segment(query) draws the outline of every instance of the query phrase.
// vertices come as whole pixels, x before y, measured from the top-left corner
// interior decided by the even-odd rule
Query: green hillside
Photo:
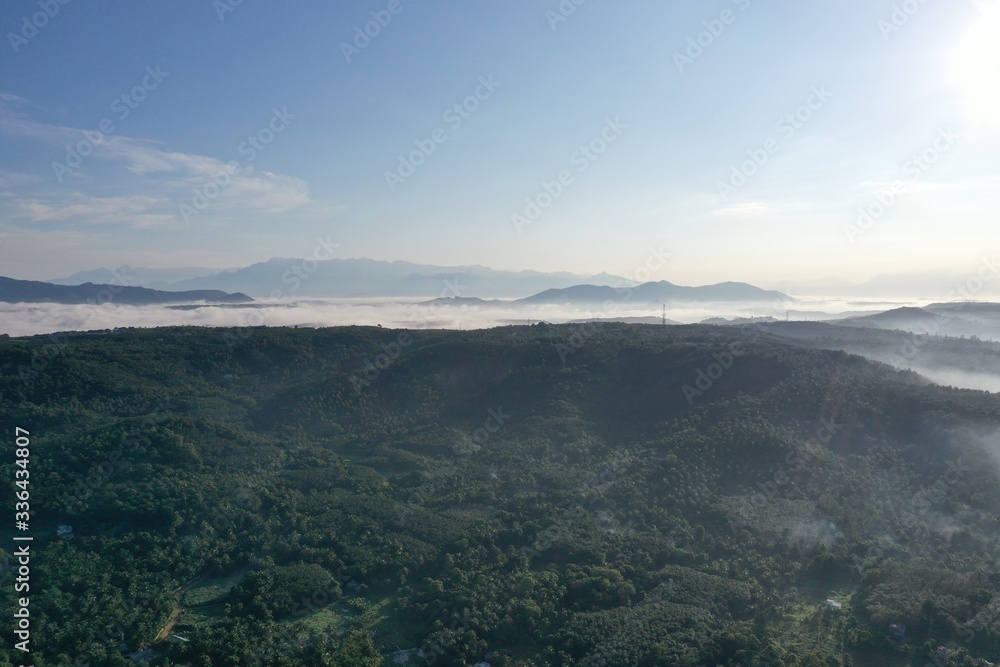
[[[1000,404],[995,394],[930,386],[921,377],[841,352],[807,349],[734,327],[605,324],[509,327],[473,332],[409,331],[356,327],[316,330],[171,328],[0,340],[0,416],[11,453],[16,426],[31,432],[31,654],[35,665],[127,665],[141,648],[155,665],[235,666],[256,665],[437,665],[633,667],[684,666],[984,665],[1000,656]],[[3,623],[0,665],[10,664],[13,623]],[[3,463],[13,509],[16,469],[10,454]],[[0,605],[15,608],[14,586],[4,584]],[[11,580],[17,564],[6,547],[2,564]],[[0,525],[0,536],[10,546],[14,522]],[[64,525],[73,526],[72,540],[56,536]]]

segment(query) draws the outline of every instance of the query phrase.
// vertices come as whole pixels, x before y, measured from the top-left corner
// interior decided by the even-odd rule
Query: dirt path
[[[154,640],[154,642],[158,642],[166,640],[170,635],[171,631],[178,621],[182,612],[182,608],[179,603],[174,607],[165,626],[163,627]],[[182,595],[192,587],[198,584],[203,579],[202,575],[184,585],[177,591]]]
[[[157,635],[153,642],[160,642],[169,638],[172,630],[179,620],[184,608],[179,601],[174,607],[167,622]],[[205,578],[204,574],[199,576],[177,589],[176,593],[180,593],[180,600],[183,601],[185,593],[201,583]],[[230,588],[243,577],[250,568],[247,567],[233,574],[224,581],[233,581],[232,585],[227,588]]]
[[[182,611],[179,606],[175,606],[165,626],[161,630],[154,641],[159,642],[167,639],[170,635],[170,633],[174,626],[178,621]]]

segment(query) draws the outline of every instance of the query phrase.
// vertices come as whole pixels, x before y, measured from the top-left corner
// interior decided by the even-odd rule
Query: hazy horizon
[[[780,291],[790,296],[808,300],[816,298],[884,300],[891,303],[906,302],[987,301],[1000,298],[1000,281],[995,281],[999,266],[994,258],[985,257],[964,274],[937,272],[918,272],[879,273],[859,281],[849,281],[832,278],[806,278],[796,281],[754,283],[738,276],[720,276],[702,283],[687,282],[670,275],[654,275],[670,272],[669,267],[648,270],[642,267],[626,276],[609,271],[596,271],[582,274],[567,270],[544,271],[530,267],[513,269],[504,267],[465,264],[436,267],[445,269],[474,268],[513,273],[571,274],[583,278],[604,275],[623,279],[625,284],[666,281],[676,285],[691,286],[713,285],[731,282],[752,284],[762,289]],[[93,282],[121,285],[145,286],[168,291],[174,289],[173,284],[182,280],[160,282],[140,279],[122,269],[161,271],[188,271],[192,276],[203,277],[234,272],[244,268],[281,260],[309,261],[308,258],[272,258],[246,265],[219,267],[200,267],[177,265],[134,266],[126,263],[97,266],[43,278],[31,278],[0,273],[3,277],[44,282],[70,281],[79,274],[103,271],[111,272],[111,279],[106,281],[87,279]],[[367,257],[330,257],[334,260],[371,260],[377,262],[417,264],[410,259],[379,260]],[[468,293],[461,296],[499,298],[489,294]],[[429,291],[426,296],[432,298],[438,295]],[[65,284],[82,284],[79,279]],[[534,293],[530,291],[519,296],[526,297]]]
[[[236,306],[221,304],[157,305],[18,303],[0,303],[0,333],[19,336],[132,327],[154,327],[188,325],[231,328],[261,326],[289,327],[374,326],[410,329],[470,329],[489,328],[514,323],[564,323],[578,321],[646,317],[659,321],[663,312],[661,305],[633,306],[627,304],[580,306],[558,305],[521,305],[514,308],[487,305],[455,306],[429,304],[422,298],[297,298],[259,299],[256,303]],[[693,324],[714,318],[728,319],[772,317],[781,321],[790,312],[795,321],[826,321],[854,315],[873,314],[900,307],[922,307],[936,302],[932,299],[871,300],[815,298],[794,303],[781,308],[765,303],[705,303],[669,304],[666,310],[667,319],[680,324]]]

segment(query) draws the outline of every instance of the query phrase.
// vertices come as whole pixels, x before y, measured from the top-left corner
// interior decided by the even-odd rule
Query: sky
[[[237,267],[277,257],[313,257],[322,239],[337,243],[337,256],[635,276],[655,256],[670,256],[650,277],[690,285],[739,280],[774,288],[826,281],[861,282],[880,274],[927,272],[972,273],[993,254],[1000,197],[1000,11],[995,0],[842,0],[836,3],[747,0],[708,1],[490,0],[474,3],[381,0],[345,3],[206,0],[159,3],[142,0],[7,0],[0,16],[0,275],[43,281],[102,266]]]

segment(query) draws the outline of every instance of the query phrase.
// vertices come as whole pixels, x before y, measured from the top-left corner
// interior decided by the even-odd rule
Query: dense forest
[[[31,659],[14,649],[13,516],[3,523],[0,665],[368,666],[399,665],[542,667],[988,665],[1000,656],[1000,399],[992,393],[939,387],[914,374],[838,351],[808,349],[752,328],[605,324],[509,326],[483,331],[398,331],[374,327],[117,330],[0,340],[0,418],[6,452],[3,466],[10,509],[18,492],[14,429],[30,431]]]

